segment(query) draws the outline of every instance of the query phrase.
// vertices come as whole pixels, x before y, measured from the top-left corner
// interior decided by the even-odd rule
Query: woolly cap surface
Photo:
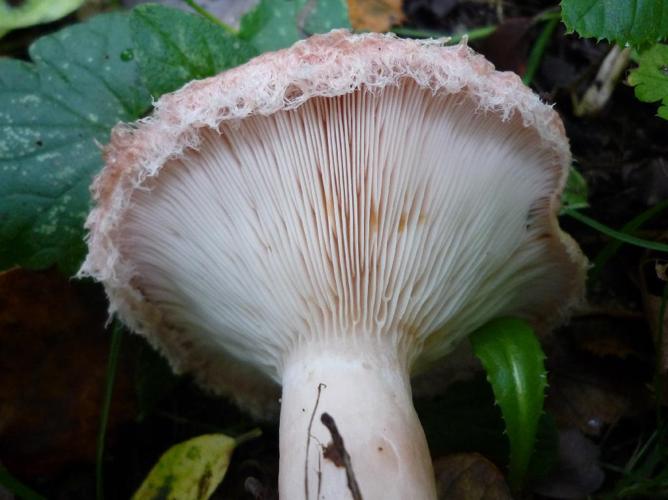
[[[106,166],[93,185],[96,206],[87,220],[89,253],[81,272],[104,283],[114,313],[159,348],[178,372],[191,372],[202,385],[232,397],[254,413],[262,413],[266,401],[276,401],[283,365],[292,352],[316,338],[328,345],[349,337],[394,343],[410,368],[425,366],[449,352],[461,338],[496,315],[518,315],[543,324],[557,321],[582,292],[585,262],[575,244],[559,230],[556,214],[571,159],[559,115],[522,84],[516,74],[495,71],[491,64],[464,45],[445,47],[434,41],[402,40],[390,35],[357,35],[337,31],[303,40],[288,49],[260,56],[246,64],[161,97],[152,116],[131,125],[117,125],[105,150]]]

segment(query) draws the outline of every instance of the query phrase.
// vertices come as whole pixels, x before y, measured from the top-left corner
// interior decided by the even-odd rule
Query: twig
[[[324,458],[331,460],[337,467],[345,467],[348,489],[350,490],[353,500],[362,500],[362,496],[354,474],[350,456],[345,448],[342,436],[340,434],[334,420],[327,412],[321,414],[321,421],[329,431],[332,437],[332,441],[325,449],[323,454]]]
[[[631,54],[630,48],[625,48],[615,45],[606,56],[603,61],[593,82],[583,95],[582,99],[578,99],[577,95],[573,92],[572,97],[574,114],[579,117],[592,115],[600,111],[608,101],[620,77],[629,63]]]
[[[310,442],[312,438],[311,433],[313,423],[319,402],[321,394],[322,389],[327,387],[324,383],[320,383],[317,388],[317,396],[315,404],[310,418],[309,423],[307,430],[306,452],[304,468],[304,474],[305,500],[309,500],[308,472],[309,450],[310,446]],[[318,487],[320,490],[320,483]]]

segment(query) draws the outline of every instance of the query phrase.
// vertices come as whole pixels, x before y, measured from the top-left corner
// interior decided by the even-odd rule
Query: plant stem
[[[112,331],[106,377],[104,396],[101,411],[100,425],[97,438],[96,467],[96,496],[97,500],[103,500],[104,496],[103,481],[103,467],[107,425],[108,421],[117,369],[122,337],[123,328],[120,323],[115,322],[113,326]]]
[[[486,38],[496,31],[497,27],[495,26],[484,26],[486,27],[475,28],[465,33],[450,35],[435,31],[406,28],[397,27],[392,29],[393,32],[401,36],[420,38],[448,38],[447,44],[455,44],[460,42],[465,37],[467,37],[469,41]]]
[[[534,77],[536,72],[539,67],[545,51],[553,33],[561,19],[558,17],[551,17],[547,22],[531,51],[528,59],[527,68],[523,77],[523,81],[526,85],[530,85]]]
[[[656,353],[655,382],[656,404],[657,426],[659,426],[662,420],[662,405],[663,377],[661,371],[663,356],[665,355],[663,342],[664,334],[664,327],[666,320],[666,307],[668,299],[668,283],[664,284],[659,310]]]
[[[259,428],[255,428],[251,430],[234,438],[237,447],[238,446],[250,440],[260,437],[262,434],[262,430]]]
[[[195,11],[203,17],[216,24],[222,28],[228,33],[234,35],[238,35],[238,30],[227,24],[221,21],[220,19],[213,15],[204,8],[198,4],[193,0],[182,0]]]

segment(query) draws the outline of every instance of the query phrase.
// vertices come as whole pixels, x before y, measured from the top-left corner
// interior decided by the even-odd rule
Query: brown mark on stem
[[[321,421],[329,431],[332,437],[332,442],[327,445],[323,453],[324,458],[330,460],[338,467],[343,467],[346,472],[347,482],[348,488],[351,493],[353,500],[363,500],[359,487],[356,480],[352,466],[351,459],[345,447],[342,436],[339,432],[334,420],[327,412],[321,414]]]
[[[304,470],[304,475],[305,499],[308,500],[309,498],[308,472],[309,450],[312,437],[311,432],[313,423],[319,402],[322,389],[327,387],[325,383],[319,383],[317,389],[317,397],[315,403],[309,422],[307,430],[306,452]],[[321,482],[321,474],[319,471],[318,476],[318,497],[320,492]]]

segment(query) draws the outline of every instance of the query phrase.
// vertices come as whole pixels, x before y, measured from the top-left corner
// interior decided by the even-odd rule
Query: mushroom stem
[[[283,373],[283,389],[280,428],[280,455],[279,494],[281,499],[297,500],[332,499],[398,499],[432,500],[436,498],[432,464],[425,436],[412,403],[411,391],[406,363],[391,349],[380,350],[351,345],[346,352],[340,348],[332,353],[328,346],[312,345],[290,356]]]

